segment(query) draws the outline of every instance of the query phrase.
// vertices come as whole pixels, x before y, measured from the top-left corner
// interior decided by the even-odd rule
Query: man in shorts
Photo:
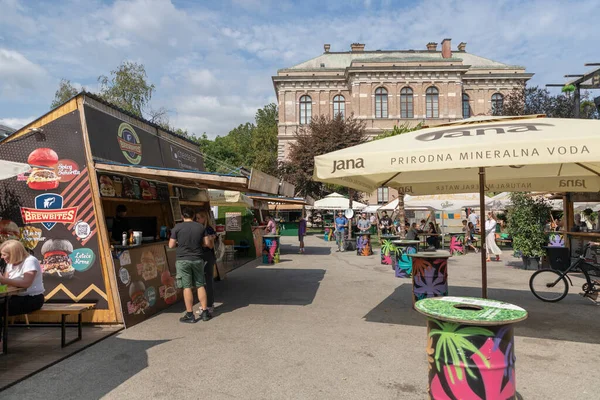
[[[193,323],[197,322],[193,313],[193,288],[197,288],[198,296],[201,306],[200,320],[207,321],[212,318],[207,308],[207,293],[205,287],[205,276],[204,271],[206,263],[202,257],[203,252],[202,247],[209,240],[205,235],[205,227],[201,224],[194,221],[195,211],[187,207],[182,210],[183,222],[179,223],[172,229],[169,244],[169,248],[176,248],[176,282],[178,287],[183,289],[184,300],[186,309],[186,314],[180,318],[180,322],[187,323]]]

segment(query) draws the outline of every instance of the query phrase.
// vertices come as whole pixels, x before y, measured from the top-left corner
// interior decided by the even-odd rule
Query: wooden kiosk
[[[161,227],[169,229],[180,219],[181,205],[191,206],[198,210],[209,210],[209,200],[204,188],[211,188],[244,191],[248,189],[248,177],[241,175],[221,175],[204,172],[203,156],[194,142],[142,119],[137,118],[91,94],[83,92],[0,142],[0,159],[29,163],[33,168],[29,173],[0,182],[0,225],[11,228],[0,239],[18,238],[42,262],[46,301],[94,303],[97,307],[84,315],[83,322],[104,323],[123,323],[130,326],[146,319],[178,300],[181,296],[174,286],[174,253],[166,248],[168,237]],[[141,244],[134,246],[111,242],[108,226],[118,204],[124,204],[128,209],[128,218],[133,218],[143,235]],[[55,322],[53,316],[32,316],[30,321]]]

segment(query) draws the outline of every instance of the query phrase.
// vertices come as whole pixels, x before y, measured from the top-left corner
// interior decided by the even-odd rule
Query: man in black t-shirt
[[[129,224],[128,218],[126,217],[127,213],[127,209],[125,205],[119,204],[116,209],[116,215],[113,220],[113,224],[111,230],[111,237],[114,242],[121,244],[122,240],[122,236],[124,232],[127,232],[128,238],[132,231]]]
[[[179,321],[186,323],[196,323],[193,312],[193,288],[197,288],[199,300],[201,304],[201,311],[200,318],[204,321],[208,321],[211,317],[207,307],[207,294],[205,288],[205,278],[204,271],[206,264],[202,257],[203,251],[202,247],[205,241],[205,228],[203,225],[193,221],[194,215],[194,210],[187,208],[182,209],[183,222],[178,224],[172,229],[169,244],[169,248],[176,248],[176,282],[178,287],[183,289],[184,300],[186,308],[186,313]]]

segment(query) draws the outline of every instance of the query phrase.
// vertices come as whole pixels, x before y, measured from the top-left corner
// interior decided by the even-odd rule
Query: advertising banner
[[[227,212],[225,213],[226,223],[226,231],[229,232],[240,232],[242,229],[242,216],[241,212]]]
[[[0,159],[31,164],[34,168],[28,173],[0,181],[0,242],[10,239],[20,240],[24,245],[41,263],[46,298],[59,301],[74,302],[97,302],[97,309],[108,309],[107,298],[98,250],[97,229],[88,172],[85,165],[85,154],[80,121],[78,111],[73,111],[41,127],[42,137],[31,135],[0,144]]]
[[[253,168],[250,177],[248,185],[248,190],[262,193],[266,193],[273,194],[277,195],[279,190],[279,179],[260,171]]]
[[[176,289],[175,280],[170,270],[175,270],[175,262],[174,251],[167,252],[164,244],[155,244],[127,250],[120,253],[118,262],[115,262],[118,288],[125,326],[130,327],[147,319],[178,301],[181,297],[181,290]]]
[[[162,138],[160,138],[160,146],[165,167],[175,169],[204,171],[203,155],[199,152],[195,152],[183,146],[173,143]]]

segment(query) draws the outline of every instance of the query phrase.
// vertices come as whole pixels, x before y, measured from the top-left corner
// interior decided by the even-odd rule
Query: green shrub
[[[508,211],[508,229],[513,241],[513,246],[515,250],[519,250],[523,256],[530,257],[540,257],[544,255],[543,246],[547,245],[547,237],[544,231],[544,227],[550,218],[551,207],[543,199],[539,198],[535,199],[524,193],[517,192],[511,194],[512,205]]]

